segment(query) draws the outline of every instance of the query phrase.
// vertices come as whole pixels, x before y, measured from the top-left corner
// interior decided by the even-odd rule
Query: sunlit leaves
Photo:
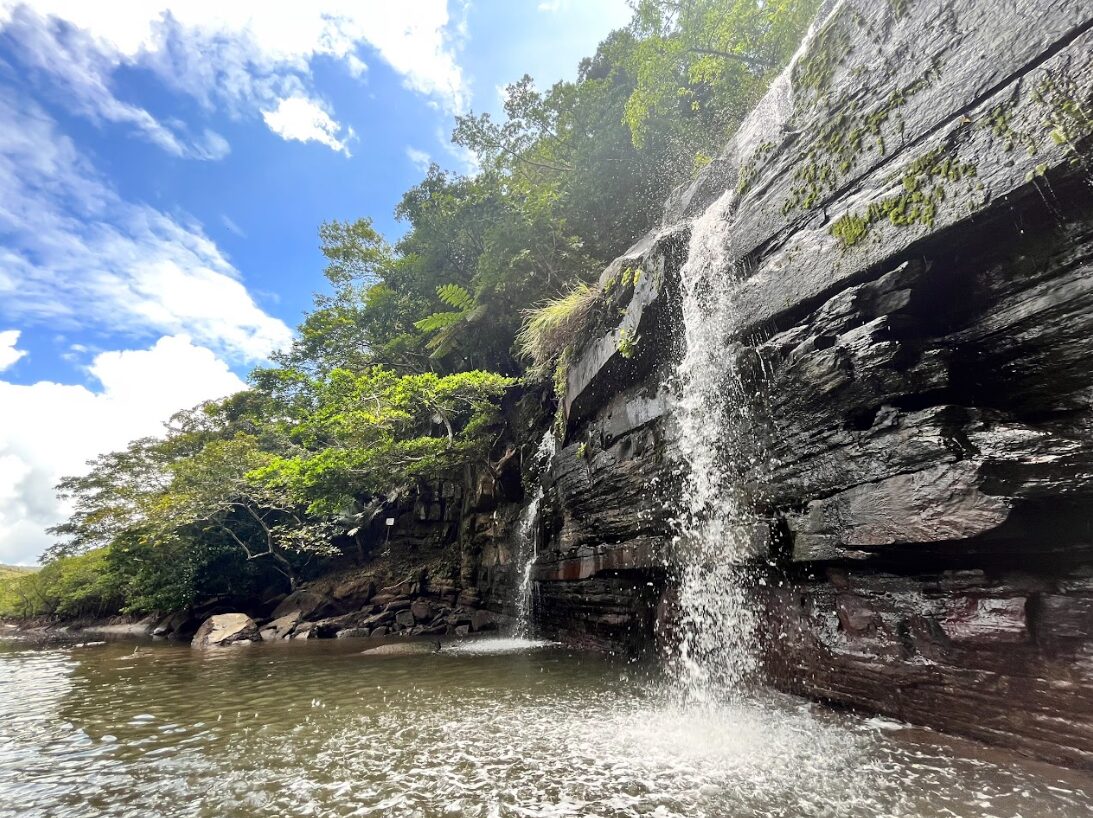
[[[339,369],[316,388],[320,397],[316,411],[295,428],[294,437],[302,447],[298,454],[276,457],[250,474],[272,487],[287,490],[295,502],[306,503],[312,513],[337,514],[362,496],[386,493],[415,479],[436,479],[487,457],[498,430],[500,399],[513,380],[489,372],[473,371],[441,376],[431,373],[403,376],[379,366],[359,375]]]

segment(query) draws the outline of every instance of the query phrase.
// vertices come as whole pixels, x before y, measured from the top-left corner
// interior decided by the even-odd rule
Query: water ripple
[[[482,818],[586,816],[811,817],[1013,816],[1062,818],[1088,814],[1089,779],[1050,768],[1031,767],[963,743],[940,744],[938,737],[881,720],[863,720],[817,708],[794,698],[763,694],[728,707],[674,707],[655,696],[636,667],[551,647],[479,642],[433,654],[375,657],[335,640],[204,654],[174,645],[142,646],[134,657],[131,644],[43,650],[0,646],[0,688],[4,699],[0,733],[0,817],[75,818],[166,816],[248,818],[258,816]]]

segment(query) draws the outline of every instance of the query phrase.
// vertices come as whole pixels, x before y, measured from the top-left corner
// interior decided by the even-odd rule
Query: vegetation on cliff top
[[[330,290],[317,296],[291,347],[253,375],[249,391],[176,414],[162,438],[142,440],[92,461],[88,474],[65,479],[58,488],[74,507],[40,573],[10,580],[0,600],[0,613],[76,615],[175,609],[212,596],[293,586],[315,560],[338,552],[362,507],[415,481],[462,477],[469,466],[493,471],[512,451],[499,406],[504,392],[522,376],[545,377],[598,294],[589,282],[655,222],[667,194],[718,151],[795,49],[819,0],[636,0],[631,25],[612,33],[580,66],[576,80],[539,90],[528,75],[506,88],[503,119],[475,113],[458,118],[452,139],[478,157],[480,171],[466,177],[433,165],[420,183],[405,193],[395,212],[409,228],[394,244],[379,235],[368,218],[324,224],[319,230]]]

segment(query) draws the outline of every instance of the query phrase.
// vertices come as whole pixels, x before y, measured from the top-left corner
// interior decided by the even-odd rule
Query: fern
[[[419,330],[426,333],[431,333],[448,328],[459,322],[464,316],[464,312],[437,312],[415,322],[414,326]]]
[[[441,301],[455,310],[462,312],[468,311],[473,305],[474,299],[471,293],[463,287],[457,284],[450,283],[437,287],[437,294]]]

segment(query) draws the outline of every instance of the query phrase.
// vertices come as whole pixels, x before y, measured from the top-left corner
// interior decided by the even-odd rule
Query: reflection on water
[[[679,710],[659,703],[637,667],[548,645],[514,644],[512,640],[416,655],[363,655],[360,641],[335,640],[198,652],[179,645],[118,643],[43,649],[0,644],[0,816],[423,816],[916,816],[1087,816],[1090,780],[1045,767],[1030,768],[966,744],[939,745],[919,732],[825,711],[792,698],[769,697],[728,707]]]

